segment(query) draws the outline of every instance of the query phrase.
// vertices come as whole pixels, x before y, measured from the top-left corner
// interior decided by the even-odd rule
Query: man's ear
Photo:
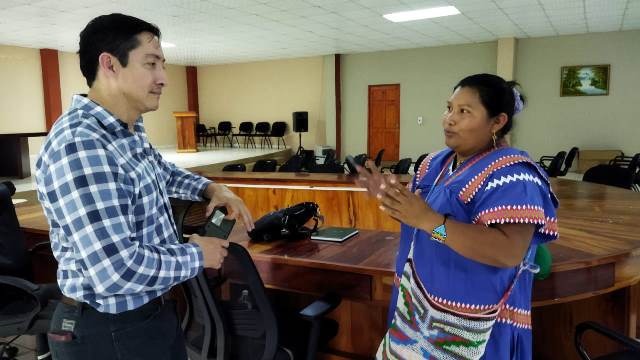
[[[111,74],[115,74],[116,69],[119,64],[117,58],[108,53],[104,52],[99,55],[98,62],[99,70],[101,70],[108,76]]]

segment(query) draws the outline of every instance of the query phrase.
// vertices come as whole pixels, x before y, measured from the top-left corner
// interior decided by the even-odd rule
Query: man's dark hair
[[[498,75],[486,74],[477,74],[469,76],[461,80],[454,88],[454,90],[460,87],[468,87],[476,90],[478,94],[482,104],[490,117],[495,117],[501,113],[505,113],[508,119],[504,126],[496,135],[500,138],[504,137],[511,129],[513,125],[513,118],[515,110],[515,95],[512,89],[520,84],[514,81],[506,81]],[[525,101],[524,96],[519,95],[523,105]]]
[[[96,77],[98,66],[98,59],[100,54],[104,52],[110,53],[117,58],[124,68],[127,66],[130,51],[138,47],[140,43],[137,35],[143,32],[148,32],[160,38],[161,34],[158,27],[150,23],[134,17],[117,13],[99,16],[90,21],[80,34],[79,51],[80,69],[87,82],[88,86],[91,87]]]

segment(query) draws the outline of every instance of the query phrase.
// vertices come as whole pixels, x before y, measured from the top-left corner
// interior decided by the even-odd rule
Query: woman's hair
[[[517,113],[521,111],[525,101],[524,97],[514,88],[519,84],[514,81],[506,81],[498,75],[486,74],[477,74],[469,76],[463,79],[454,87],[454,92],[457,88],[466,87],[471,88],[477,91],[482,104],[487,111],[489,117],[495,117],[501,113],[505,113],[508,119],[504,126],[496,135],[500,138],[504,137],[511,129],[513,125],[513,116]]]

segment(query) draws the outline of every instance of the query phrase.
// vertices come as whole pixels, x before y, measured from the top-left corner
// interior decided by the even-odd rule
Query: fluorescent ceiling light
[[[175,44],[163,41],[161,43],[161,47],[164,48],[172,48],[177,46]]]
[[[409,11],[399,12],[383,15],[383,17],[393,22],[403,22],[417,20],[447,16],[460,14],[460,11],[456,7],[452,6],[445,6],[443,7],[439,7],[431,8]]]

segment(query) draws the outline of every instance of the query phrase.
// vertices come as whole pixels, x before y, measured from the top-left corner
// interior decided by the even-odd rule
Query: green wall
[[[445,108],[446,101],[457,81],[470,74],[483,72],[496,73],[496,60],[497,42],[392,51],[346,55],[342,56],[342,137],[343,155],[367,152],[368,92],[368,85],[399,83],[401,92],[400,107],[400,157],[410,157],[415,160],[419,154],[443,148],[444,144],[441,123],[441,116]],[[423,125],[417,125],[417,116],[423,116]]]
[[[569,147],[576,146],[582,149],[619,149],[629,154],[640,152],[640,116],[637,111],[640,100],[640,31],[616,32],[519,40],[516,55],[516,79],[522,84],[523,90],[529,101],[525,110],[519,117],[513,132],[514,145],[530,152],[532,156],[550,155],[562,150],[568,151]],[[610,91],[608,96],[560,97],[560,67],[567,65],[587,65],[591,64],[610,64]]]

